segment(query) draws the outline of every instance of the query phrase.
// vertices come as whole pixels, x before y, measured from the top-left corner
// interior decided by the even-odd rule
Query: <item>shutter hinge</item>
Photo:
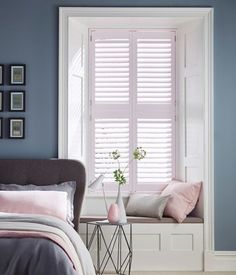
[[[176,41],[176,34],[174,37],[175,43]]]
[[[90,35],[90,42],[92,42],[92,35]]]

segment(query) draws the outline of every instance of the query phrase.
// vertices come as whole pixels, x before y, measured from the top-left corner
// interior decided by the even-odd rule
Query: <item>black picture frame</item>
[[[21,86],[26,84],[26,65],[24,64],[11,64],[9,68],[10,68],[10,85],[14,85]]]
[[[9,94],[9,111],[12,112],[25,112],[25,91],[10,91]]]
[[[3,119],[4,118],[0,117],[0,139],[4,138],[3,137]]]
[[[4,64],[0,64],[0,85],[4,85]]]
[[[19,117],[12,118],[14,117],[10,118],[9,119],[9,139],[24,139],[25,137],[25,118]]]
[[[3,112],[4,110],[4,95],[3,91],[0,91],[0,112]]]

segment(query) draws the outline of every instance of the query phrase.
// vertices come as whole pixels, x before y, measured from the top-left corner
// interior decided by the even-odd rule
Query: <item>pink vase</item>
[[[117,204],[116,203],[112,203],[114,204],[111,204],[108,212],[108,216],[107,218],[109,222],[115,224],[119,222],[119,209]]]

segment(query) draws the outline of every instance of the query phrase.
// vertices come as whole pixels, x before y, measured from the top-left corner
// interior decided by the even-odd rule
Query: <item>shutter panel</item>
[[[122,170],[127,165],[134,149],[139,145],[147,151],[146,159],[134,163],[126,170],[127,182],[132,184],[127,187],[131,190],[146,190],[157,189],[157,184],[168,182],[175,174],[175,67],[174,32],[169,31],[117,30],[90,30],[92,38],[90,52],[91,92],[91,114],[92,144],[91,165],[94,178],[105,173],[105,183],[114,183],[113,171],[118,168],[116,163],[109,158],[109,153],[116,149],[121,152],[120,166]]]
[[[113,176],[113,172],[117,167],[117,163],[113,161],[109,158],[109,153],[115,150],[113,149],[118,149],[121,154],[120,165],[121,169],[124,169],[127,164],[129,160],[129,119],[95,119],[95,177],[97,177],[101,174],[106,174],[104,182],[110,183],[114,181]],[[126,175],[128,177],[128,169]]]
[[[109,154],[117,148],[121,154],[120,163],[120,168],[123,170],[129,161],[129,135],[130,129],[129,119],[130,77],[130,39],[128,31],[119,30],[115,31],[103,30],[95,30],[91,31],[92,39],[92,46],[93,50],[91,53],[92,81],[91,85],[92,91],[92,126],[94,134],[92,142],[93,151],[92,154],[92,169],[94,177],[105,174],[104,182],[109,184],[106,188],[107,190],[112,189],[111,182],[115,190],[118,187],[114,183],[113,171],[118,168],[117,163],[110,159]],[[129,176],[127,168],[126,173],[127,181]]]
[[[94,75],[95,103],[109,103],[114,102],[118,103],[129,102],[129,61],[130,57],[129,48],[129,41],[128,32],[117,32],[116,34],[108,32],[107,31],[105,37],[103,32],[95,31],[92,35],[94,42],[95,49],[94,56],[95,61],[94,63],[95,77]]]
[[[172,127],[172,123],[170,119],[138,119],[137,134],[138,144],[143,147],[147,151],[147,155],[145,159],[138,163],[138,171],[137,184],[155,184],[167,182],[171,180],[172,176],[172,140],[173,136]]]
[[[135,36],[137,48],[137,104],[136,108],[137,124],[137,144],[145,149],[147,152],[146,158],[137,164],[137,185],[136,189],[143,188],[149,189],[158,184],[168,182],[174,177],[175,173],[175,82],[175,60],[174,39],[175,33],[168,31],[164,32],[142,31],[138,31]]]
[[[137,42],[137,103],[170,103],[172,95],[172,79],[171,75],[172,59],[172,47],[171,38],[149,38],[144,36],[144,34],[142,38],[142,33],[138,33]],[[149,36],[157,36],[154,34],[150,33]]]

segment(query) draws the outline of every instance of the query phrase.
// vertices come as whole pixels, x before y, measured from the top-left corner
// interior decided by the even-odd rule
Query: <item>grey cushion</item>
[[[69,182],[65,182],[58,184],[40,186],[31,184],[26,185],[8,184],[1,184],[0,182],[0,190],[16,191],[31,190],[51,191],[59,191],[66,192],[67,194],[67,221],[71,224],[73,225],[72,222],[74,218],[74,213],[73,215],[74,209],[73,205],[74,201],[74,196],[76,188],[76,182],[74,181],[67,181]]]
[[[170,197],[170,195],[166,196],[155,195],[135,194],[131,194],[129,198],[129,200],[127,204],[126,211],[127,215],[132,216],[136,216],[151,217],[161,219],[167,202]]]

